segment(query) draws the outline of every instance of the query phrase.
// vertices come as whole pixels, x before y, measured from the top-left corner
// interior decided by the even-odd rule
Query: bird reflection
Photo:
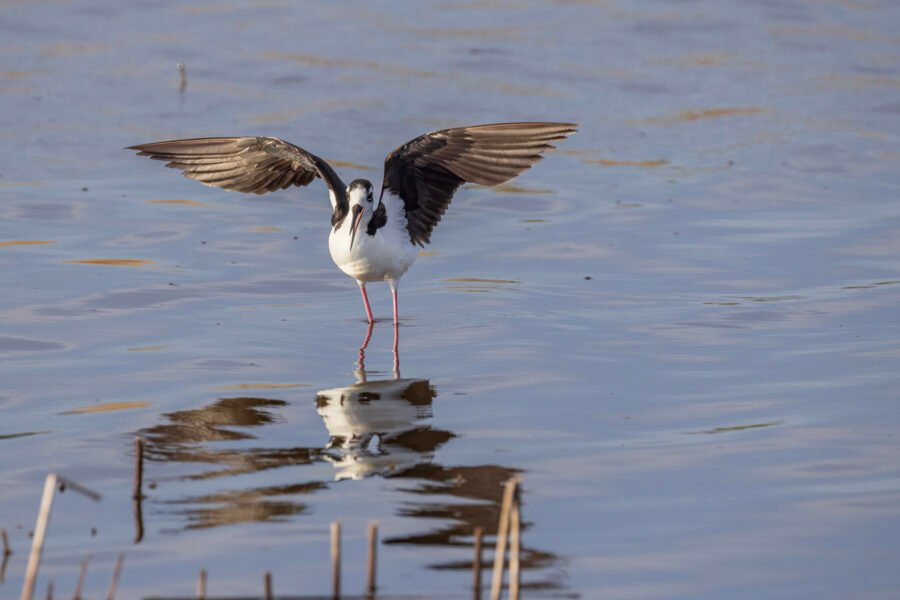
[[[257,430],[284,420],[281,413],[289,403],[280,399],[252,397],[219,398],[204,407],[164,414],[165,422],[141,431],[145,442],[147,460],[161,463],[206,464],[199,472],[180,472],[175,487],[179,492],[192,487],[190,482],[216,480],[216,490],[164,500],[149,499],[154,508],[163,507],[162,512],[183,522],[179,529],[208,528],[233,524],[295,520],[308,512],[315,494],[336,485],[352,485],[352,481],[375,476],[404,482],[394,488],[397,516],[422,520],[424,531],[384,539],[384,544],[467,548],[457,560],[428,565],[435,570],[470,570],[472,533],[479,526],[489,536],[496,532],[505,480],[518,472],[515,468],[494,464],[444,465],[439,462],[440,448],[458,437],[453,432],[433,425],[436,390],[426,378],[400,378],[398,356],[391,376],[374,379],[365,370],[365,350],[371,329],[360,349],[352,384],[319,391],[315,394],[315,408],[329,436],[318,446],[269,447],[255,443]],[[526,588],[561,589],[560,560],[554,553],[524,546],[521,565],[527,576]],[[281,476],[277,485],[248,486],[248,475],[283,467],[301,467]],[[324,476],[322,465],[330,465],[329,474]],[[531,523],[522,524],[526,532]]]
[[[348,386],[320,391],[316,397],[317,411],[322,418],[330,436],[324,456],[337,470],[336,479],[359,479],[374,475],[390,475],[404,472],[422,463],[430,463],[436,450],[454,436],[451,432],[435,429],[430,425],[435,389],[425,380],[395,378],[386,380],[369,381],[363,368],[356,371],[357,382]]]

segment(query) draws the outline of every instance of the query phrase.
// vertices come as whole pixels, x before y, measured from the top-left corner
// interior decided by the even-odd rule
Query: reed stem
[[[113,573],[107,595],[107,600],[114,600],[121,571],[124,558],[124,554],[120,553],[117,558],[116,562],[114,566]]]
[[[490,600],[500,600],[505,567],[505,559],[510,520],[510,515],[516,491],[519,481],[519,477],[512,477],[505,484],[495,549],[491,593]]]
[[[206,596],[207,577],[207,573],[205,569],[200,569],[198,576],[196,591],[197,600],[205,600]]]
[[[336,600],[340,598],[341,590],[341,525],[340,521],[336,520],[331,524],[331,548],[332,570],[332,580],[333,598]]]
[[[42,552],[52,508],[53,501],[58,480],[56,474],[50,473],[46,478],[33,537],[32,545],[26,570],[26,574],[21,595],[21,600],[32,600],[34,588],[39,568]],[[52,586],[48,595],[52,595]]]
[[[82,562],[78,579],[73,599],[74,600],[82,600],[82,591],[84,582],[88,568],[91,557],[89,553]]]
[[[520,528],[521,524],[520,511],[520,494],[517,488],[513,502],[510,517],[511,522],[510,543],[509,574],[509,596],[510,600],[519,600],[520,588],[521,583],[520,576]]]
[[[366,595],[371,598],[375,596],[376,587],[377,551],[378,529],[378,523],[374,521],[368,524],[367,533],[368,550],[367,557],[367,574]]]
[[[473,595],[476,600],[480,600],[482,581],[483,528],[477,526],[474,531],[474,546],[473,569]]]

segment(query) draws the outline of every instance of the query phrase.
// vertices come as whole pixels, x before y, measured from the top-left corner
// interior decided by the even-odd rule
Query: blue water
[[[52,470],[103,493],[100,505],[67,492],[56,500],[38,591],[53,577],[58,595],[71,593],[84,555],[93,554],[85,590],[94,598],[104,593],[116,555],[125,551],[120,597],[191,595],[198,569],[208,569],[210,595],[259,594],[263,571],[273,571],[276,593],[327,593],[329,522],[344,522],[344,590],[362,591],[366,522],[381,523],[379,588],[386,594],[437,592],[467,597],[473,527],[495,530],[503,481],[522,474],[526,595],[596,598],[894,598],[900,583],[900,443],[900,203],[900,7],[893,2],[557,2],[121,3],[86,1],[9,3],[0,6],[0,516],[13,548],[0,593],[13,598],[20,588],[43,477]],[[330,210],[322,184],[255,197],[208,189],[121,148],[160,139],[217,135],[277,135],[333,161],[346,182],[360,176],[379,182],[385,153],[425,131],[447,126],[538,119],[579,122],[581,131],[530,172],[500,189],[461,188],[427,249],[401,283],[400,382],[392,381],[390,297],[386,286],[369,286],[377,322],[360,371],[357,362],[366,327],[356,285],[333,267],[326,248]],[[132,437],[147,438],[144,538],[136,545],[131,496]],[[178,62],[186,64],[187,88],[179,92]],[[358,444],[341,444],[348,430],[363,434]]]

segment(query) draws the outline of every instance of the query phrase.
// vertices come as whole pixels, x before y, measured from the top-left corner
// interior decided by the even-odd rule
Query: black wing
[[[322,159],[294,145],[277,138],[269,137],[218,137],[166,141],[133,146],[128,148],[156,160],[168,161],[166,167],[181,169],[185,176],[207,185],[247,193],[261,194],[293,186],[304,186],[320,176],[328,186],[333,206],[337,212],[341,206],[346,206],[345,186],[333,169]]]
[[[554,147],[550,142],[563,139],[577,130],[577,125],[564,123],[526,122],[482,125],[442,130],[428,133],[414,139],[393,151],[386,157],[382,193],[386,189],[398,195],[404,202],[411,241],[422,246],[430,241],[430,234],[448,207],[454,193],[462,183],[467,182],[490,186],[506,182],[528,169],[542,158],[541,154]]]

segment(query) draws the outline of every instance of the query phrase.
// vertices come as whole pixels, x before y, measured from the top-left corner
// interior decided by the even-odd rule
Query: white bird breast
[[[374,235],[370,235],[365,231],[373,213],[371,206],[363,199],[361,205],[365,207],[366,212],[356,232],[354,244],[350,247],[351,236],[353,197],[350,204],[351,210],[337,229],[332,229],[329,238],[329,250],[334,263],[345,273],[358,281],[369,282],[399,279],[408,270],[418,255],[418,249],[410,240],[406,225],[406,219],[401,200],[388,192],[383,199],[387,215],[387,223],[376,231]]]

